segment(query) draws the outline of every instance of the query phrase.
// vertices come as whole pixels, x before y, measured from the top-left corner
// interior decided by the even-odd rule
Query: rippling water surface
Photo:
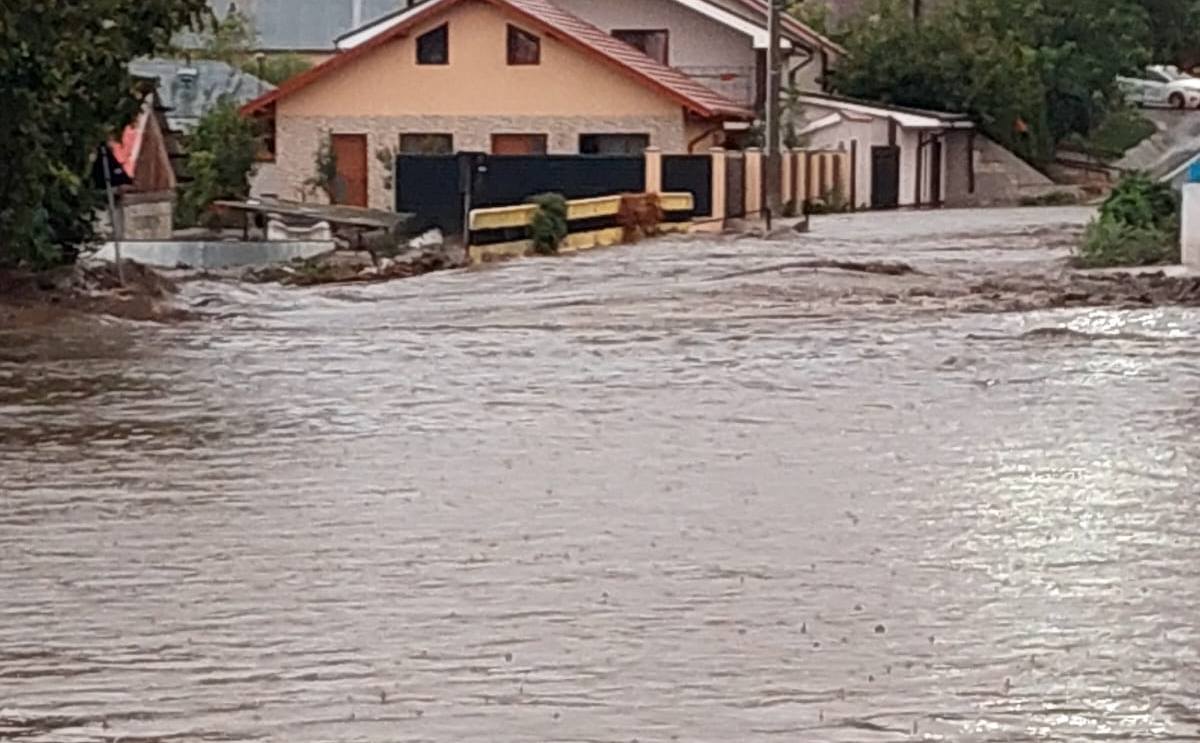
[[[804,294],[812,272],[744,272],[802,256],[901,258],[931,273],[997,271],[1054,257],[1045,236],[1086,213],[1048,210],[829,218],[814,235],[789,241],[673,241],[377,285],[304,290],[190,283],[185,298],[212,315],[211,321],[170,327],[110,322],[5,334],[0,362],[0,741],[956,741],[1195,740],[1200,737],[1200,502],[1197,497],[1198,311],[1176,308],[964,315]]]

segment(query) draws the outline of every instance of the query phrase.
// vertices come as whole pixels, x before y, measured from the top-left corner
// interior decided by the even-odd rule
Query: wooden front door
[[[547,154],[547,135],[541,134],[494,134],[492,138],[492,155],[528,155]]]
[[[334,190],[335,202],[343,205],[368,207],[368,179],[367,138],[365,134],[332,134],[332,149],[337,163],[337,179]]]

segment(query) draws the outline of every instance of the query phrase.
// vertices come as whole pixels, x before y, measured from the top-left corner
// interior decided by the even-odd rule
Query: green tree
[[[199,37],[199,47],[197,51],[203,58],[222,61],[235,66],[242,64],[257,42],[257,34],[253,23],[249,17],[234,8],[227,13],[223,19],[210,15],[205,27]]]
[[[1200,0],[1137,0],[1145,11],[1150,22],[1151,40],[1150,45],[1154,63],[1175,64],[1188,69],[1200,64],[1200,39],[1197,35],[1200,30]]]
[[[224,97],[202,119],[188,140],[188,172],[192,179],[183,190],[180,196],[177,215],[181,225],[192,225],[203,222],[209,206],[218,199],[244,199],[249,195],[250,187],[249,179],[254,169],[259,148],[257,124],[251,119],[240,116],[236,102]]]
[[[303,56],[295,53],[288,53],[277,55],[265,55],[260,63],[258,59],[253,59],[242,62],[241,69],[248,74],[254,75],[271,84],[278,86],[287,80],[312,68],[314,64]]]
[[[971,114],[987,134],[1034,161],[1050,159],[1056,144],[1068,134],[1087,135],[1099,125],[1107,112],[1120,107],[1114,77],[1146,62],[1149,32],[1145,11],[1133,0],[1073,0],[1069,4],[1047,0],[957,0],[914,22],[906,0],[881,0],[873,10],[849,22],[843,38],[849,54],[832,73],[832,83],[840,93],[893,103]]]
[[[4,91],[3,111],[0,115],[0,262],[45,265],[73,258],[77,247],[92,237],[92,218],[98,199],[86,177],[97,146],[123,129],[136,116],[142,96],[127,70],[132,59],[165,51],[176,33],[199,19],[205,0],[74,0],[48,3],[5,3],[0,6],[0,90]]]

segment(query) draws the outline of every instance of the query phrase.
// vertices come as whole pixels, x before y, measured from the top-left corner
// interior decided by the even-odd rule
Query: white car
[[[1178,109],[1191,109],[1200,108],[1200,79],[1179,71],[1175,66],[1149,66],[1140,78],[1121,77],[1117,78],[1118,85],[1131,104],[1145,107],[1158,106],[1167,106]]]

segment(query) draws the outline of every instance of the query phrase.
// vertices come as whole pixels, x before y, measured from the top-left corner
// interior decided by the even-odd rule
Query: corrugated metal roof
[[[407,0],[240,0],[209,0],[209,7],[220,17],[224,17],[233,5],[253,21],[261,49],[269,51],[324,51],[334,49],[334,39],[358,26],[372,21],[405,6]]]
[[[235,103],[243,104],[273,90],[273,86],[223,62],[210,60],[188,61],[156,58],[137,60],[129,64],[130,73],[136,77],[158,79],[157,90],[162,105],[168,110],[166,114],[169,126],[176,131],[188,131],[224,96],[229,96]]]

